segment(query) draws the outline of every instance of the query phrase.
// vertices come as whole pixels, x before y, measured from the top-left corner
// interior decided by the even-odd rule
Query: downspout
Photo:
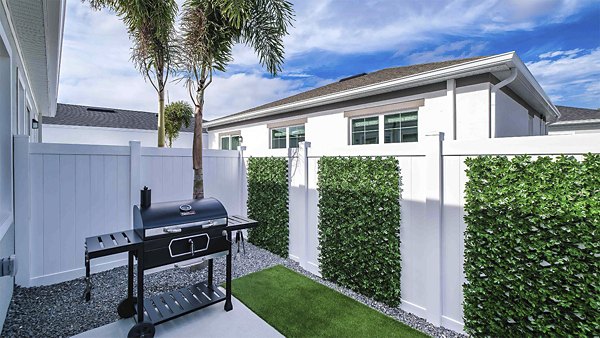
[[[515,80],[518,74],[518,71],[516,67],[511,68],[511,72],[510,76],[497,84],[493,85],[490,92],[490,104],[489,115],[490,123],[489,138],[496,138],[496,125],[495,121],[496,113],[496,94],[498,90],[511,83]]]

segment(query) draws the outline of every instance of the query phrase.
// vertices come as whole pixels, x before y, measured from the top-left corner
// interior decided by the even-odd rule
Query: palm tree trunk
[[[161,88],[158,93],[159,102],[158,113],[158,147],[164,147],[165,145],[165,129],[164,96],[164,90],[165,89]]]
[[[193,150],[194,185],[193,196],[194,199],[199,199],[204,198],[203,170],[202,151],[202,142],[203,134],[202,130],[204,91],[203,89],[197,91],[197,105],[195,105],[195,115],[194,113],[195,121],[194,129]]]

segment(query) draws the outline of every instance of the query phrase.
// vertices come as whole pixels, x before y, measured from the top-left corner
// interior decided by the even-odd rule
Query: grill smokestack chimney
[[[141,190],[140,202],[140,206],[142,209],[146,209],[150,207],[151,205],[151,188],[150,190],[147,186],[143,186],[145,187]]]

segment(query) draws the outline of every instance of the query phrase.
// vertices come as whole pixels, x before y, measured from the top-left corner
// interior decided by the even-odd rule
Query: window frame
[[[419,108],[408,108],[392,111],[382,112],[378,112],[373,114],[357,116],[351,116],[347,117],[348,122],[347,135],[348,135],[347,139],[348,145],[353,146],[380,144],[412,143],[419,143]],[[410,141],[402,142],[402,124],[399,128],[400,132],[400,142],[385,142],[385,120],[386,116],[407,114],[410,113],[415,113],[417,117],[417,122],[416,126],[417,132],[417,141]],[[378,119],[378,143],[369,143],[353,144],[353,121],[357,120],[362,120],[375,117],[379,118]]]
[[[378,115],[371,115],[361,116],[349,118],[349,145],[361,145],[380,144],[381,140],[380,134],[381,132],[381,117],[380,119],[381,114],[376,114]],[[359,143],[355,144],[353,143],[354,137],[353,122],[357,120],[362,120],[371,119],[373,118],[377,118],[377,142],[375,143]],[[363,135],[366,135],[367,131],[366,129],[362,131]],[[369,131],[372,132],[374,131]]]
[[[383,144],[398,143],[411,143],[418,142],[419,139],[418,134],[418,124],[419,118],[418,111],[412,110],[406,110],[408,111],[389,113],[383,115],[383,123],[384,121],[383,129]],[[385,130],[396,129],[400,132],[399,136],[400,142],[385,142]],[[385,121],[386,117],[398,115],[400,117],[399,128],[393,128],[385,129]],[[416,133],[417,141],[403,141],[403,130],[410,128],[416,128]],[[416,114],[416,126],[412,126],[404,127],[402,121],[402,115],[406,115],[409,114]]]
[[[299,148],[300,142],[304,142],[306,139],[306,124],[305,123],[301,124],[296,124],[277,127],[268,128],[269,145],[269,149],[288,149],[292,148],[295,149]],[[291,147],[291,139],[292,139],[290,131],[291,128],[295,128],[298,127],[304,127],[304,135],[303,140],[297,142],[299,146]],[[272,132],[275,130],[285,130],[285,147],[276,147],[278,148],[273,147],[273,136]]]
[[[287,129],[287,148],[299,148],[300,144],[300,142],[304,142],[306,138],[306,129],[305,124],[300,124],[302,125],[293,125],[286,127]],[[298,140],[298,146],[294,147],[291,147],[291,133],[290,129],[292,128],[296,128],[297,127],[301,127],[304,129],[304,133],[302,139],[302,141]]]
[[[233,138],[242,138],[241,133],[225,133],[219,135],[219,149],[222,150],[237,150],[237,146],[236,149],[232,149],[233,143]],[[224,149],[223,146],[223,139],[228,139],[228,149]],[[242,142],[238,142],[238,146],[240,146]]]

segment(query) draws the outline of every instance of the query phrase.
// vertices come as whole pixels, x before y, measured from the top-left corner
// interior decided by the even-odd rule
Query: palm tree
[[[130,39],[133,43],[131,59],[138,71],[152,84],[158,95],[158,147],[164,147],[165,141],[165,125],[164,100],[165,86],[172,68],[172,60],[177,48],[176,43],[174,26],[178,11],[176,0],[88,0],[93,9],[100,10],[104,8],[114,11],[126,25]]]
[[[202,121],[205,89],[210,85],[214,71],[225,72],[228,63],[232,61],[232,48],[235,43],[242,43],[253,48],[258,55],[260,62],[274,76],[281,70],[284,58],[283,37],[288,34],[288,29],[293,19],[292,4],[285,0],[188,0],[184,3],[181,22],[178,66],[195,107],[195,118],[193,150],[194,185],[193,198],[203,198],[204,194],[202,160]]]

